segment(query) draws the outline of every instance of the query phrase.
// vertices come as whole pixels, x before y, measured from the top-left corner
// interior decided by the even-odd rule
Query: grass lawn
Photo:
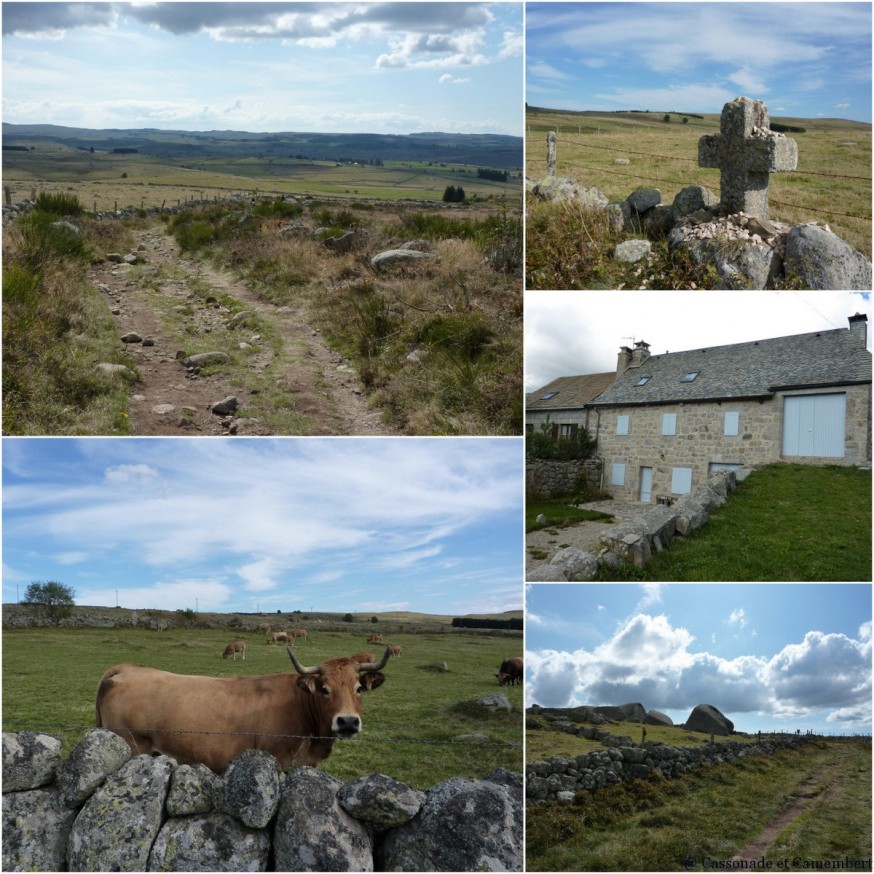
[[[816,467],[792,464],[776,464],[750,474],[726,504],[711,514],[708,523],[687,541],[674,541],[671,548],[656,555],[642,571],[642,579],[665,581],[871,581],[872,509],[871,471],[836,466]]]
[[[794,797],[800,783],[816,775],[819,781],[810,789],[810,809],[782,831],[764,857],[772,870],[804,870],[803,862],[871,859],[871,739],[855,741],[825,740],[797,749],[747,759],[731,764],[699,769],[679,778],[657,781],[630,780],[596,792],[580,791],[573,805],[550,804],[531,806],[527,809],[526,850],[528,871],[671,871],[724,869],[731,855],[756,838],[766,826]],[[869,862],[856,870],[871,870]]]
[[[402,646],[402,657],[391,659],[383,671],[386,683],[366,696],[362,711],[364,729],[359,739],[338,742],[322,768],[340,779],[380,772],[422,790],[455,775],[478,779],[499,766],[521,772],[523,686],[499,688],[495,675],[502,660],[522,653],[522,638],[461,633],[424,631],[392,633],[386,640]],[[176,672],[216,676],[257,675],[293,671],[284,646],[266,646],[264,635],[225,629],[171,628],[164,632],[128,627],[94,629],[42,628],[4,630],[2,642],[2,714],[4,731],[43,730],[63,738],[65,755],[94,723],[96,687],[104,671],[113,664],[131,662]],[[317,664],[326,659],[367,650],[382,655],[379,647],[365,643],[372,626],[362,623],[351,631],[311,631],[310,642],[294,648],[303,664]],[[501,690],[514,706],[512,712],[489,712],[476,703],[479,698]],[[220,657],[226,644],[233,639],[245,638],[249,646],[246,660],[230,661]],[[449,672],[434,671],[433,664],[446,661]]]
[[[526,533],[545,526],[538,525],[537,519],[540,514],[546,518],[546,527],[559,529],[572,526],[576,523],[586,521],[598,521],[611,522],[615,519],[610,515],[602,512],[578,508],[567,504],[567,499],[556,499],[526,502]]]

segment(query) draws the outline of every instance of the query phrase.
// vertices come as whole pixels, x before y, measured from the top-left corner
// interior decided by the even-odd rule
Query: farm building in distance
[[[526,422],[529,434],[549,416],[555,435],[569,436],[583,425],[597,441],[596,453],[603,461],[603,487],[617,498],[650,502],[687,494],[713,471],[755,467],[782,460],[804,463],[866,466],[871,464],[871,412],[872,358],[867,349],[867,316],[850,316],[848,328],[651,356],[647,342],[638,341],[633,349],[621,347],[615,379],[595,397],[585,400],[561,386],[579,387],[596,377],[563,378],[530,395]]]

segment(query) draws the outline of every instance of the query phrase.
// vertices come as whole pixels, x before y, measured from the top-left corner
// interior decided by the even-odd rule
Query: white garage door
[[[784,400],[783,456],[844,457],[845,409],[845,393],[821,395],[789,396]]]

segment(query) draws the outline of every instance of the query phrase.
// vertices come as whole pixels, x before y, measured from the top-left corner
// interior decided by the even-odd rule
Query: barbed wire
[[[697,159],[674,156],[659,155],[626,149],[617,150],[615,147],[601,146],[586,142],[581,142],[563,138],[562,142],[588,149],[602,150],[619,155],[629,154],[666,160],[679,161],[697,164]],[[868,177],[840,174],[829,174],[811,171],[800,168],[796,168],[795,172],[799,174],[829,178],[851,179],[872,183],[872,177]]]
[[[420,739],[388,738],[358,736],[353,738],[332,736],[301,735],[255,731],[238,732],[192,729],[126,727],[106,729],[120,735],[124,733],[139,734],[159,733],[166,734],[184,734],[237,737],[254,737],[308,741],[326,740],[419,745],[434,745],[488,747],[515,749],[521,749],[523,745],[509,742],[488,742],[425,740]],[[91,730],[100,726],[62,723],[36,723],[18,720],[6,720],[8,725],[17,726],[25,730],[41,730],[45,729],[64,730]]]
[[[572,161],[566,163],[571,167],[587,170],[598,173],[623,176],[628,178],[639,179],[671,185],[682,186],[688,184],[688,180],[684,181],[673,180],[631,173],[610,169],[581,164]],[[771,204],[830,216],[855,219],[868,222],[873,221],[870,216],[840,213],[832,210],[825,210],[812,207],[788,203],[769,198]],[[843,178],[857,178],[855,177],[839,177]],[[676,160],[688,160],[678,158]]]

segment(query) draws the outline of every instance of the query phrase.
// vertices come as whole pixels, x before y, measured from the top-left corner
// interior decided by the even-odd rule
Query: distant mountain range
[[[523,138],[493,134],[461,134],[430,132],[405,135],[312,133],[306,132],[259,133],[241,131],[169,131],[154,129],[112,129],[98,130],[50,125],[26,125],[2,123],[4,148],[43,142],[57,142],[76,149],[109,151],[120,148],[135,149],[141,154],[171,159],[184,159],[216,157],[237,158],[247,156],[306,158],[315,160],[402,161],[430,161],[438,163],[464,164],[505,169],[521,169],[523,162]]]

